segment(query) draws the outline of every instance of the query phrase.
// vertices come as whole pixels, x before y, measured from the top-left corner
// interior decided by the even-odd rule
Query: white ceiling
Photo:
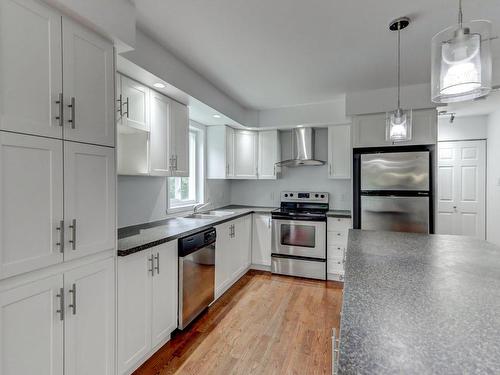
[[[248,108],[259,109],[326,101],[342,93],[395,86],[396,80],[396,34],[387,30],[389,22],[400,16],[409,16],[413,22],[402,34],[402,85],[424,83],[430,81],[430,40],[435,33],[456,22],[458,0],[214,0],[136,0],[139,27],[222,90]],[[500,0],[464,0],[464,20],[484,18],[493,21],[493,35],[500,35]],[[500,65],[500,40],[492,41],[495,59]]]

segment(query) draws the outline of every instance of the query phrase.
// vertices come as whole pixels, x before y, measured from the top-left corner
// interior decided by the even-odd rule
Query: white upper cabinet
[[[257,179],[258,169],[257,161],[258,163],[258,132],[242,130],[234,130],[234,179]]]
[[[73,259],[97,252],[114,249],[116,232],[115,225],[115,186],[114,149],[106,147],[70,142],[65,142],[64,146],[65,210],[66,237],[65,259]]]
[[[63,338],[64,326],[63,315],[61,307],[64,309],[61,292],[63,284],[63,275],[56,275],[12,289],[0,292],[0,335],[1,339],[0,351],[1,375],[31,374],[62,375],[64,370],[63,365],[64,342]],[[29,356],[25,351],[29,349]]]
[[[54,139],[3,132],[0,132],[0,279],[54,264],[58,263],[63,261],[63,244],[61,230],[61,222],[63,218],[63,156],[62,141]]]
[[[188,107],[182,104],[172,100],[171,102],[170,121],[170,148],[172,151],[174,165],[173,172],[173,176],[182,177],[189,177],[189,118]]]
[[[232,128],[225,126],[207,126],[207,178],[212,179],[225,179],[230,178],[234,175],[233,158],[233,151],[234,131]]]
[[[386,140],[386,113],[353,116],[353,147],[366,147],[389,146],[435,144],[437,141],[437,113],[435,109],[426,109],[424,110],[414,110],[412,113],[412,141],[398,142],[394,143]]]
[[[115,286],[114,260],[110,258],[103,261],[80,267],[65,273],[64,278],[64,284],[66,308],[65,315],[65,354],[64,359],[66,375],[81,375],[92,374],[115,375],[115,367]]]
[[[226,178],[235,178],[235,154],[234,150],[235,146],[235,130],[229,127],[225,127],[225,147],[223,151],[225,154],[225,162],[224,166],[225,174]]]
[[[150,131],[149,117],[150,89],[144,85],[125,76],[119,74],[120,83],[119,87],[121,91],[117,91],[117,100],[119,125],[123,125],[143,131]]]
[[[31,134],[62,138],[62,125],[56,117],[60,116],[60,106],[57,102],[62,91],[61,28],[61,18],[60,14],[38,1],[26,0],[1,0],[0,6],[0,129]]]
[[[114,146],[115,111],[114,100],[114,51],[112,43],[67,18],[63,18],[63,46],[64,108],[64,139],[110,146]]]
[[[280,162],[281,154],[280,142],[278,130],[272,130],[268,131],[260,131],[258,134],[259,141],[258,148],[258,179],[277,179],[277,170],[276,163]]]
[[[150,134],[150,174],[157,176],[171,176],[172,158],[172,153],[170,150],[170,142],[169,144],[170,132],[169,119],[171,107],[171,100],[165,96],[153,91],[151,93],[150,109],[151,113],[150,119],[151,123]]]
[[[346,125],[342,125],[332,126],[328,128],[328,177],[332,179],[351,179],[351,165],[352,153],[350,131],[352,125],[348,124]]]

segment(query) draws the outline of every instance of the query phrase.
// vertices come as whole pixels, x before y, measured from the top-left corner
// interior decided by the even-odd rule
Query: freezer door
[[[361,196],[361,229],[366,230],[376,230],[404,232],[429,233],[429,197],[399,196]]]
[[[361,191],[400,190],[406,190],[429,191],[429,151],[421,152],[384,153],[372,154],[365,154],[361,155]]]

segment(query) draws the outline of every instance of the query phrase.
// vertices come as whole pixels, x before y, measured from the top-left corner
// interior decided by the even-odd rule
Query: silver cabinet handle
[[[64,253],[65,238],[64,233],[65,232],[64,228],[64,220],[61,220],[59,224],[59,227],[55,227],[57,228],[55,229],[59,231],[59,242],[56,243],[57,246],[59,246],[61,254],[62,253]]]
[[[58,294],[56,294],[56,297],[59,298],[59,309],[55,311],[57,312],[55,313],[59,313],[60,317],[60,320],[63,321],[64,319],[64,288],[60,288]]]
[[[71,109],[71,116],[70,120],[67,121],[70,123],[71,123],[71,128],[74,129],[76,128],[76,123],[75,119],[76,115],[76,101],[75,97],[72,97],[71,100],[71,104],[67,106]]]
[[[233,238],[234,238],[236,234],[235,231],[235,225],[234,224],[232,225],[233,229]]]
[[[151,275],[154,276],[154,258],[152,254],[150,258],[148,258],[148,262],[152,263],[151,264],[151,268],[147,270],[149,271],[147,272],[151,272]]]
[[[77,226],[76,219],[74,219],[73,218],[71,226],[70,224],[69,227],[70,228],[72,229],[72,239],[68,241],[72,244],[72,250],[76,250],[76,234]]]
[[[268,228],[271,228],[271,216],[269,216],[268,221]]]
[[[121,118],[123,115],[123,99],[122,94],[120,94],[118,99],[117,102],[119,103],[117,112],[118,112]]]
[[[226,167],[226,175],[229,175],[229,164],[227,164]]]
[[[125,100],[124,106],[125,104],[127,109],[125,113],[122,113],[122,116],[126,115],[127,118],[129,118],[129,97],[126,97],[126,102]]]
[[[155,257],[156,263],[155,269],[157,274],[161,273],[160,272],[160,260],[159,253],[158,251]]]
[[[229,237],[232,238],[232,225],[230,225],[229,230]]]
[[[175,170],[179,169],[178,168],[178,155],[175,155]]]
[[[58,99],[55,103],[59,105],[59,115],[55,117],[58,121],[60,126],[62,127],[64,124],[63,119],[64,107],[63,98],[63,94],[61,93],[58,94]]]
[[[332,175],[332,166],[330,162],[329,165],[329,174]]]
[[[337,375],[338,373],[339,350],[339,341],[336,336],[336,330],[334,327],[332,330],[332,373],[333,375]]]
[[[69,292],[72,296],[72,303],[67,306],[72,309],[72,314],[75,315],[76,315],[76,303],[77,299],[76,284],[74,283],[73,282],[72,287],[69,291]]]

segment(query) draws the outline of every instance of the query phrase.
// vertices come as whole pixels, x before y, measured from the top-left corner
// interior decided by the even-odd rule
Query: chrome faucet
[[[198,212],[202,209],[207,207],[212,203],[210,202],[206,202],[208,203],[203,203],[197,204],[193,206],[193,213],[197,213]]]

